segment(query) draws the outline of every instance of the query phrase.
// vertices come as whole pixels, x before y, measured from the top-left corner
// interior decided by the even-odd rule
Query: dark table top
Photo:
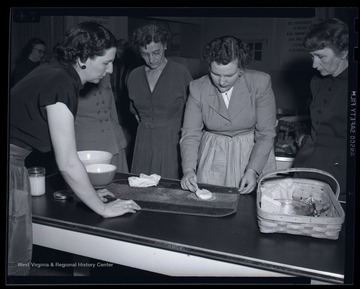
[[[46,178],[46,195],[39,197],[33,197],[33,222],[66,229],[129,242],[208,258],[281,273],[300,276],[337,283],[343,282],[342,277],[333,275],[344,275],[345,261],[345,222],[337,240],[319,239],[305,236],[284,234],[266,234],[259,231],[256,212],[256,194],[240,195],[236,214],[223,217],[208,217],[149,211],[140,211],[134,214],[127,214],[120,217],[107,219],[98,215],[90,209],[76,197],[71,199],[61,201],[53,199],[53,192],[66,187],[60,174],[55,174]],[[179,181],[162,179],[158,186],[168,182],[177,183],[180,189]],[[116,178],[125,179],[131,175],[125,174],[117,174]]]

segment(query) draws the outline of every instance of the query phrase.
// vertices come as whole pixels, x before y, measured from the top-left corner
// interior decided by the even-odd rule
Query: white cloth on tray
[[[161,176],[154,174],[148,175],[140,173],[139,177],[130,177],[128,178],[129,184],[132,187],[144,187],[157,186],[158,183],[161,178]]]

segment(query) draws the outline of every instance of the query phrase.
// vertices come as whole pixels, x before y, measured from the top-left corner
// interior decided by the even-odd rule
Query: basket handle
[[[325,171],[317,169],[309,168],[288,168],[290,169],[282,170],[278,170],[267,174],[261,177],[259,181],[258,182],[259,184],[265,179],[273,175],[290,173],[295,172],[311,172],[321,174],[327,176],[331,178],[335,181],[336,185],[336,191],[335,195],[337,199],[338,199],[340,192],[340,186],[338,182],[332,175]]]

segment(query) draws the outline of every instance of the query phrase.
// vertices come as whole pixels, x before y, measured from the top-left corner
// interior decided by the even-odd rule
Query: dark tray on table
[[[109,186],[105,187],[117,197],[115,198],[124,199],[132,199],[144,210],[181,214],[197,215],[213,217],[221,217],[236,213],[239,199],[239,193],[237,188],[222,187],[202,184],[198,184],[201,189],[206,188],[212,192],[212,197],[208,200],[199,199],[193,192],[182,190],[178,183],[172,183],[160,182],[158,186],[148,187],[130,187],[127,179],[125,180],[114,180]]]

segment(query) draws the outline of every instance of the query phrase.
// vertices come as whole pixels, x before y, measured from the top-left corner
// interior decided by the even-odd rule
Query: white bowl
[[[104,187],[110,184],[113,180],[114,179],[117,167],[115,165],[109,164],[93,164],[91,165],[87,165],[86,168],[89,178],[93,186],[97,188]]]
[[[86,150],[82,151],[77,152],[80,159],[85,166],[93,164],[110,164],[113,156],[110,152],[97,150]]]
[[[290,157],[280,157],[276,156],[276,160],[277,170],[285,170],[291,168],[293,164],[294,160],[294,158]]]

